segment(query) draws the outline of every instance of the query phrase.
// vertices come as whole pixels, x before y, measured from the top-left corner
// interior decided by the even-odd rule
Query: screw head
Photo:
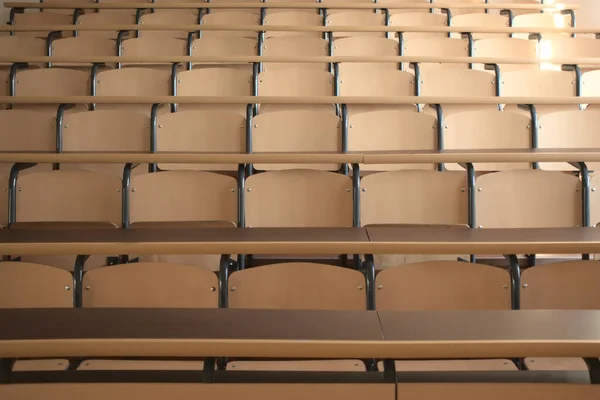
[[[358,285],[358,290],[363,290],[363,286],[362,285]]]
[[[380,284],[376,287],[380,290],[383,288],[383,285]]]
[[[132,192],[136,192],[136,188],[132,188]]]
[[[251,188],[247,188],[247,192],[251,192]]]
[[[505,284],[501,286],[505,289],[508,289],[508,285],[506,284]]]
[[[236,287],[234,286],[233,285],[230,289],[230,291],[233,291],[231,292],[236,291]]]
[[[216,290],[216,288],[215,287],[211,287],[210,290],[211,292],[215,292]]]
[[[591,191],[594,192],[596,191],[596,188],[592,188]]]
[[[71,287],[70,286],[66,286],[65,289],[66,291],[70,291],[71,289]]]
[[[524,284],[523,283],[522,288],[527,288],[528,286],[528,284]]]
[[[91,286],[85,286],[85,290],[90,290],[91,288]]]
[[[482,190],[482,189],[480,186],[477,190],[479,191],[477,192],[481,192]]]
[[[361,190],[363,191],[361,192],[366,192],[367,190],[367,189],[363,187]]]

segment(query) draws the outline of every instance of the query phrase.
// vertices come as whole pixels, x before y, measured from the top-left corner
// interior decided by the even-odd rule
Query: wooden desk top
[[[600,352],[600,311],[522,311],[451,311],[411,312],[379,311],[379,317],[386,341],[390,346],[388,350],[392,355],[407,358],[456,358],[544,356],[569,357],[599,356]]]
[[[247,228],[243,229],[225,228],[188,228],[182,229],[99,229],[15,230],[8,229],[0,230],[0,254],[37,255],[82,254],[90,255],[99,254],[286,254],[361,254],[369,252],[368,237],[364,228]]]
[[[299,358],[384,358],[408,359],[516,357],[522,356],[559,357],[600,357],[600,311],[490,311],[430,312],[255,310],[211,309],[92,309],[3,309],[0,313],[3,328],[0,332],[0,357],[127,357],[203,357],[207,356]]]
[[[371,254],[545,254],[582,254],[600,252],[600,229],[592,228],[561,228],[539,229],[475,229],[453,228],[437,228],[367,227],[370,243]]]
[[[430,4],[407,3],[399,1],[398,3],[388,2],[379,5],[355,3],[350,2],[346,4],[328,4],[327,2],[315,4],[307,3],[280,3],[276,2],[258,3],[235,1],[211,4],[172,1],[174,2],[150,4],[132,1],[128,1],[109,3],[49,3],[21,2],[4,2],[4,8],[63,9],[147,9],[151,8],[160,9],[198,9],[203,8],[226,9],[257,9],[266,8],[289,9],[318,9],[322,8],[333,9],[370,9],[377,8],[400,9],[428,9],[432,8],[471,9],[501,9],[524,10],[548,10],[579,9],[579,5],[533,4],[516,4],[512,3],[502,4],[467,4],[447,3],[441,1]]]
[[[354,357],[367,356],[356,342],[380,343],[384,340],[376,312],[358,311],[247,310],[217,309],[8,309],[0,310],[0,318],[3,328],[0,333],[0,357],[27,356],[39,356],[58,357],[83,355],[88,356],[175,356],[180,357],[223,356],[250,357],[344,357],[349,352]]]

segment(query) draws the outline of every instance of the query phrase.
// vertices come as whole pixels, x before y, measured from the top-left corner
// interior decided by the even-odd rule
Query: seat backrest
[[[469,45],[467,40],[459,38],[437,37],[427,36],[423,37],[417,36],[413,36],[404,39],[403,44],[403,56],[430,57],[469,57]],[[427,69],[450,68],[468,68],[468,64],[448,63],[419,63],[421,71]]]
[[[47,48],[45,40],[39,38],[23,36],[2,36],[0,39],[0,56],[46,56]],[[7,68],[11,63],[6,63]]]
[[[16,75],[15,96],[84,96],[89,95],[89,73],[81,71],[63,68],[44,68],[42,69],[30,69],[18,71]]]
[[[78,17],[76,24],[87,27],[101,27],[107,25],[130,25],[135,24],[135,19],[134,14],[127,12],[131,10],[101,10],[100,12],[83,14]],[[85,37],[90,36],[116,39],[118,35],[119,31],[106,31],[80,30],[78,33],[78,37]],[[102,0],[105,4],[107,0]]]
[[[532,140],[531,127],[531,120],[529,116],[524,114],[510,111],[486,110],[481,109],[454,113],[450,114],[444,118],[444,149],[457,150],[530,149]],[[528,163],[478,163],[473,165],[477,171],[493,171],[513,169],[525,169],[530,167]],[[456,164],[447,164],[448,169],[456,169]],[[458,170],[465,170],[461,166]]]
[[[301,309],[324,310],[366,310],[366,290],[364,275],[358,271],[335,266],[312,263],[302,263],[298,262],[269,265],[233,272],[229,279],[229,308],[264,309]]]
[[[548,50],[546,52],[542,52],[541,57],[546,58],[585,58],[600,57],[600,43],[597,43],[597,40],[593,38],[584,38],[558,37],[554,37],[550,40],[542,40],[541,47]]]
[[[385,20],[382,13],[366,12],[359,10],[346,10],[337,12],[327,16],[326,25],[339,26],[378,26],[380,27],[385,26]],[[370,36],[385,37],[387,32],[333,32],[333,37],[335,38],[353,36]]]
[[[170,72],[149,68],[131,67],[119,69],[103,71],[97,74],[96,85],[96,94],[99,96],[167,96],[171,95],[171,76]]]
[[[54,127],[54,117],[48,114],[25,110],[14,109],[16,110],[0,110],[0,126],[2,126],[3,133],[0,137],[0,148],[4,151],[42,151],[51,152],[56,151],[56,131]]]
[[[58,12],[54,12],[47,10],[43,12],[38,12],[37,10],[23,13],[15,13],[14,26],[22,27],[31,26],[70,25],[73,23],[73,16],[67,14]],[[41,38],[45,38],[49,35],[50,31],[21,31],[19,32],[15,32],[15,35],[20,36],[31,36]],[[70,33],[64,32],[65,36]]]
[[[600,309],[600,295],[596,289],[600,280],[600,271],[596,261],[568,261],[541,265],[523,270],[521,277],[521,309]]]
[[[484,228],[528,228],[573,227],[580,226],[582,222],[582,212],[581,181],[575,176],[559,172],[553,172],[538,170],[513,170],[486,174],[479,177],[476,182],[477,225]]]
[[[241,115],[227,111],[213,110],[190,110],[158,116],[157,128],[157,152],[209,152],[232,153],[242,153],[246,151],[246,119]],[[159,168],[163,170],[189,169],[202,170],[237,170],[237,165],[207,164],[171,164],[159,163]]]
[[[84,171],[51,171],[24,174],[17,179],[16,209],[16,222],[106,222],[120,226],[122,201],[121,190],[121,179],[112,175],[98,172]]]
[[[351,227],[353,206],[352,183],[349,177],[341,174],[312,170],[284,170],[266,172],[253,175],[246,180],[245,206],[246,225],[250,227]]]
[[[380,64],[373,65],[358,63],[342,63],[339,67],[339,92],[341,96],[414,96],[415,77],[410,73],[396,69],[391,69],[384,67]],[[357,106],[351,106],[351,108],[357,108]]]
[[[140,24],[153,25],[196,25],[198,21],[197,13],[192,10],[167,10],[162,12],[145,14],[140,18]],[[146,30],[139,30],[139,38],[170,38],[187,39],[188,35],[188,31],[179,31],[175,30],[171,31],[163,30],[158,31]]]
[[[245,26],[256,25],[260,25],[260,16],[254,12],[231,10],[219,12],[206,14],[202,15],[201,24],[204,25],[228,25],[233,26],[240,25]],[[202,38],[217,36],[232,36],[252,38],[257,38],[258,31],[220,31],[202,30],[200,33]]]
[[[399,55],[398,44],[395,40],[382,37],[370,36],[355,36],[351,37],[344,37],[334,40],[333,45],[333,56],[389,56],[393,57]],[[398,65],[395,63],[382,63],[380,64],[389,66],[393,69],[398,69]]]
[[[437,128],[436,119],[433,115],[426,113],[420,113],[415,109],[385,109],[350,114],[348,126],[348,151],[352,152],[373,151],[386,151],[433,150],[437,149]],[[389,164],[381,165],[363,164],[360,169],[365,170],[386,171],[400,169],[433,169],[433,164]]]
[[[300,35],[288,35],[272,37],[264,41],[262,56],[274,56],[295,57],[299,54],[306,56],[329,56],[329,47],[327,41],[320,37],[316,37]],[[316,69],[321,71],[328,70],[329,65],[325,63],[295,63],[265,62],[263,65],[263,71],[269,71],[277,69],[288,68],[292,67],[297,68]]]
[[[536,59],[538,56],[538,42],[533,40],[499,37],[491,37],[475,41],[473,48],[473,56],[488,58],[492,57],[501,58],[515,58]],[[504,73],[512,70],[535,69],[539,69],[539,64],[511,64],[499,63],[500,70]],[[473,68],[480,69],[484,69],[484,65],[479,64],[475,64]]]
[[[43,265],[23,262],[0,262],[0,308],[68,308],[73,307],[73,277],[68,271]]]
[[[501,268],[479,264],[455,261],[427,261],[423,262],[388,268],[380,272],[376,278],[376,310],[420,311],[425,310],[511,310],[511,279],[509,274]]]
[[[466,225],[468,221],[468,195],[466,177],[464,173],[444,172],[417,170],[383,172],[367,175],[361,179],[361,225],[382,224],[413,224],[436,225]]]
[[[101,56],[117,56],[117,49],[115,41],[111,39],[99,37],[84,37],[75,37],[59,39],[52,42],[52,56],[55,57]],[[74,65],[83,65],[78,63],[72,63],[68,64],[62,63],[54,63],[53,66]]]
[[[133,112],[116,110],[100,110],[96,111],[69,113],[64,116],[63,123],[63,151],[91,151],[106,152],[115,151],[146,152],[150,150],[150,120],[146,115]]]
[[[264,25],[275,26],[281,25],[290,26],[323,26],[323,17],[316,13],[306,12],[307,10],[300,11],[288,10],[283,9],[282,11],[267,14],[264,20]],[[303,32],[265,31],[265,38],[269,38],[285,36],[305,36],[316,38],[322,38],[322,32]]]
[[[312,110],[282,110],[261,114],[255,117],[253,121],[254,126],[252,134],[252,151],[257,152],[329,152],[338,153],[342,151],[340,118],[331,112]],[[303,168],[334,170],[339,169],[339,164],[253,164],[257,170],[269,170]]]
[[[506,15],[478,12],[476,13],[468,13],[452,16],[450,24],[454,27],[475,27],[498,28],[507,28],[509,24],[508,16]],[[473,32],[472,35],[473,39],[478,40],[485,38],[498,38],[503,37],[508,38],[510,34],[486,33],[481,33]],[[460,34],[453,33],[451,37],[460,37]],[[455,10],[452,10],[453,15]]]
[[[237,183],[234,178],[224,175],[200,171],[165,171],[134,176],[131,180],[130,211],[131,222],[168,222],[191,221],[197,222],[208,221],[237,221],[238,199]]]
[[[394,35],[396,35],[396,30],[395,32],[393,26],[408,27],[444,27],[448,24],[446,15],[442,14],[433,14],[421,12],[405,12],[401,13],[396,13],[391,15],[389,23],[390,27],[390,32]],[[447,33],[427,32],[406,32],[402,34],[404,39],[411,37],[435,36],[440,37],[447,37]]]
[[[175,264],[140,262],[129,264],[124,264],[100,268],[87,272],[83,279],[83,307],[185,308],[218,308],[219,289],[218,280],[214,273],[197,267]]]
[[[592,71],[585,72],[582,76],[582,96],[589,96],[593,97],[600,96],[600,70],[590,70]],[[597,107],[595,104],[593,107]]]
[[[209,36],[194,40],[192,44],[192,55],[197,56],[254,56],[258,55],[258,47],[257,40],[253,38],[222,36]],[[228,63],[222,62],[220,63],[193,63],[194,67],[206,67],[217,66],[243,69],[247,72],[252,71],[253,65],[249,63],[240,64],[236,63]]]
[[[493,73],[483,71],[464,69],[437,69],[435,70],[425,70],[421,76],[421,96],[464,96],[493,97],[496,93],[496,79]]]
[[[142,37],[124,40],[122,44],[122,54],[124,57],[137,56],[143,56],[147,57],[152,56],[187,56],[187,41],[182,39],[168,36],[140,36]],[[172,63],[165,63],[170,66]],[[123,64],[127,66],[132,64]]]
[[[564,71],[542,70],[527,69],[521,70],[508,71],[502,74],[500,85],[500,94],[507,97],[530,96],[536,96],[540,97],[547,96],[576,96],[576,78],[574,72]]]

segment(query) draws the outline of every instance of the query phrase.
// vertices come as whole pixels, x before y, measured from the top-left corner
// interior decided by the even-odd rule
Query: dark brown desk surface
[[[99,229],[15,230],[8,229],[0,230],[0,254],[26,255],[97,254],[278,254],[339,254],[368,253],[368,237],[364,228],[249,228],[243,229],[221,228],[194,228],[172,229]]]
[[[372,254],[541,254],[545,253],[558,254],[575,254],[600,252],[600,229],[592,228],[560,228],[538,229],[475,229],[453,228],[438,228],[366,227],[370,242]]]
[[[87,356],[194,357],[213,356],[295,358],[394,358],[398,359],[518,357],[523,356],[558,357],[600,357],[600,311],[488,311],[434,312],[256,310],[207,309],[0,309],[0,357],[50,357]]]
[[[390,346],[388,353],[393,356],[409,358],[456,358],[541,356],[566,357],[600,356],[600,311],[590,310],[549,311],[545,310],[521,310],[519,311],[437,311],[415,312],[377,311],[386,341]]]

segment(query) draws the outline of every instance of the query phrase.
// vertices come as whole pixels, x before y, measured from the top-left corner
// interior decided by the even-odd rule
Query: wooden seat
[[[212,25],[241,25],[245,26],[254,25],[260,25],[260,16],[255,12],[230,10],[202,15],[201,24]],[[200,30],[200,37],[202,38],[218,36],[231,36],[238,37],[257,38],[258,32],[254,31],[204,31]]]
[[[505,270],[496,267],[455,261],[429,261],[393,267],[380,272],[376,278],[376,309],[383,310],[423,311],[431,310],[511,310],[511,278]],[[396,366],[401,371],[470,371],[493,370],[517,370],[516,366],[508,360],[444,360],[442,361],[397,361]]]
[[[63,151],[82,152],[146,152],[150,150],[150,120],[145,114],[124,110],[98,110],[65,115],[62,128],[63,142]],[[69,164],[61,164],[61,169],[81,169],[106,172],[122,178],[124,164]],[[141,166],[134,168],[134,172],[139,172],[145,168]]]
[[[559,28],[567,28],[571,26],[570,16],[553,13],[530,13],[514,16],[512,27],[538,27],[542,28],[546,27]],[[571,34],[562,33],[546,34],[548,33],[542,35],[546,39],[557,37],[566,37]],[[528,39],[528,34],[513,34],[514,37],[523,38]]]
[[[171,72],[159,69],[138,67],[129,67],[120,69],[98,72],[96,80],[96,96],[171,96]],[[147,104],[99,104],[95,106],[97,110],[124,110],[142,113],[149,116],[151,112],[151,106]],[[168,107],[163,107],[162,111],[167,113]]]
[[[455,9],[451,7],[450,8],[453,15],[472,14],[483,13],[486,11],[481,8],[465,9],[463,8],[459,9]],[[486,0],[447,0],[449,1],[444,0],[444,3],[449,5],[456,4],[462,4],[460,5],[469,4],[474,4],[481,5],[486,3]]]
[[[256,38],[235,37],[221,36],[209,36],[194,40],[192,44],[192,55],[209,56],[254,56],[258,55],[258,47]],[[253,72],[253,65],[249,63],[235,64],[237,63],[192,63],[193,68],[209,67],[214,66],[233,68],[241,70],[247,73]]]
[[[413,106],[413,109],[404,108],[396,109],[383,109],[365,112],[352,113],[349,119],[348,140],[348,151],[355,152],[380,151],[433,150],[437,149],[437,126],[435,117],[426,113],[419,113]],[[386,171],[404,169],[434,169],[434,164],[366,164],[361,166],[361,171]],[[407,74],[398,70],[397,74]]]
[[[131,25],[135,23],[134,11],[132,14],[130,10],[99,10],[99,13],[88,13],[80,15],[75,24],[87,27],[100,27],[111,24],[118,25]],[[80,30],[78,33],[78,37],[85,37],[89,36],[116,39],[118,35],[118,31],[112,31],[100,30],[96,31],[90,30]],[[105,3],[110,0],[103,0],[103,3]]]
[[[378,225],[412,225],[424,227],[445,225],[456,226],[466,226],[468,222],[468,201],[466,175],[461,173],[418,170],[406,170],[385,172],[367,175],[361,179],[361,226]],[[457,255],[448,256],[416,255],[374,255],[377,269],[423,260],[440,259],[456,259]]]
[[[146,14],[142,15],[139,23],[149,25],[196,25],[198,22],[197,12],[193,10],[164,10],[163,12]],[[188,36],[188,32],[175,30],[171,31],[165,30],[156,31],[148,30],[139,30],[139,38],[174,38],[187,40]]]
[[[350,37],[344,37],[335,39],[333,45],[333,56],[386,56],[393,57],[399,55],[398,47],[398,43],[392,39],[370,36],[354,36]],[[363,70],[365,76],[372,67],[382,68],[386,67],[393,70],[399,70],[398,63],[357,63],[354,65],[365,67]],[[344,63],[340,65],[348,65],[348,63]]]
[[[301,53],[304,56],[329,56],[329,46],[326,40],[322,38],[302,35],[295,36],[289,35],[284,36],[277,36],[266,39],[263,45],[262,54],[264,56],[294,57]],[[319,63],[295,63],[265,62],[263,65],[263,71],[269,71],[277,69],[296,68],[314,69],[322,71],[329,70],[329,64]]]
[[[323,26],[323,17],[312,10],[296,11],[283,9],[278,12],[271,12],[267,14],[264,20],[264,25],[273,26],[278,26],[282,25],[289,26]],[[318,32],[301,32],[267,31],[265,34],[265,39],[276,37],[289,36],[300,36],[318,38],[322,38],[322,33]]]
[[[216,275],[210,271],[195,267],[176,264],[139,262],[141,263],[123,264],[91,270],[85,274],[83,280],[83,307],[133,307],[140,308],[145,307],[154,308],[159,307],[182,308],[218,308],[218,281]]]
[[[4,57],[25,56],[25,57],[46,56],[47,48],[45,40],[40,38],[21,36],[0,36],[0,56]],[[0,69],[9,71],[11,63],[0,63]],[[7,90],[2,93],[8,93]]]
[[[366,310],[366,288],[364,275],[358,271],[334,266],[311,263],[285,263],[257,267],[234,272],[230,276],[228,284],[229,292],[229,308],[264,309]],[[278,371],[365,371],[364,364],[358,360],[313,360],[309,361],[232,361],[227,366],[227,370]]]
[[[392,14],[389,21],[390,31],[390,37],[396,37],[397,31],[394,30],[393,26],[404,27],[421,27],[425,26],[438,27],[443,27],[447,26],[447,16],[440,14],[432,14],[421,12],[404,12]],[[435,36],[440,37],[447,37],[447,33],[427,32],[403,32],[402,34],[404,39],[411,37]]]
[[[581,225],[582,217],[581,182],[577,177],[559,172],[554,172],[538,170],[514,170],[494,173],[483,175],[476,179],[477,225],[481,228],[526,228],[575,227]]]
[[[261,72],[258,78],[258,95],[263,96],[330,96],[334,95],[334,77],[330,72],[297,67],[289,67],[280,69]],[[260,113],[290,109],[321,110],[335,112],[335,107],[332,105],[313,105],[309,104],[295,105],[286,105],[270,104],[260,106]]]
[[[300,110],[284,110],[270,112],[258,115],[253,120],[254,128],[252,134],[252,151],[257,152],[329,152],[338,153],[342,151],[340,118],[332,113],[324,111]],[[302,168],[320,169],[334,171],[339,169],[339,164],[255,164],[254,167],[259,170],[270,170]]]
[[[90,82],[89,73],[82,71],[74,70],[66,68],[36,68],[32,69],[19,70],[16,75],[15,96],[85,96],[90,94]],[[15,106],[15,108],[36,111],[56,115],[58,104],[50,104],[36,105],[24,104]]]
[[[251,96],[253,93],[253,80],[252,73],[248,71],[239,70],[235,68],[217,67],[207,67],[180,72],[178,76],[177,85],[177,96]],[[208,104],[204,105],[185,104],[180,104],[177,111],[192,110],[216,110],[234,112],[246,117],[246,104],[236,105]]]
[[[146,35],[131,39],[123,40],[121,48],[123,57],[133,57],[174,56],[176,57],[188,55],[187,40],[170,36],[167,34],[159,36]],[[123,63],[124,68],[132,65],[150,67],[163,70],[170,73],[172,68],[172,63]]]
[[[411,36],[403,40],[403,56],[426,57],[469,57],[469,46],[468,41],[460,38],[436,37],[425,37]],[[426,70],[444,68],[468,68],[468,64],[448,63],[419,63],[419,67],[421,71]],[[405,70],[410,70],[408,65],[405,65]]]
[[[385,26],[385,22],[383,14],[379,13],[367,12],[364,10],[342,10],[327,16],[326,25],[341,26]],[[386,37],[386,32],[332,32],[333,38],[337,38],[353,36],[367,36]]]
[[[531,119],[526,115],[509,111],[487,110],[476,110],[470,111],[466,111],[450,114],[444,120],[444,149],[450,150],[507,149],[531,149]],[[530,164],[524,163],[478,163],[473,166],[477,171],[493,171],[530,168]],[[453,170],[465,170],[462,166],[455,164],[447,164],[446,168]],[[539,146],[541,147],[554,147],[554,146]]]
[[[499,37],[490,37],[475,41],[473,48],[473,57],[498,58],[513,58],[536,59],[538,56],[538,42],[533,40]],[[515,70],[531,69],[535,70],[540,68],[538,64],[514,64],[498,63],[502,73]],[[481,64],[474,64],[473,69],[484,69],[485,66]],[[481,14],[485,16],[490,14]]]
[[[246,179],[245,208],[246,226],[251,227],[351,227],[353,202],[352,195],[352,183],[350,177],[335,173],[312,170],[284,170],[280,171],[272,171],[253,175]]]
[[[475,27],[498,28],[505,28],[509,26],[508,16],[498,14],[477,12],[475,13],[456,13],[460,10],[453,9],[452,11],[453,15],[451,19],[450,25],[454,27],[467,27],[471,28]],[[473,39],[477,40],[485,38],[497,38],[502,37],[507,38],[509,34],[485,33],[481,33],[473,32],[472,35]],[[453,33],[451,37],[456,37],[461,38],[460,34]]]
[[[117,56],[117,48],[114,40],[107,38],[88,36],[78,37],[65,38],[52,41],[52,57],[70,57],[113,56]],[[70,63],[53,63],[52,67],[73,67],[82,68],[85,72],[89,73],[92,64]]]
[[[157,126],[157,151],[174,152],[188,152],[192,151],[201,152],[242,153],[246,152],[246,120],[244,116],[229,111],[213,110],[191,110],[189,111],[178,111],[177,113],[165,114],[158,117]],[[161,163],[157,166],[163,170],[202,170],[233,171],[237,170],[237,165],[233,164],[173,164]]]
[[[221,223],[216,226],[229,227],[234,227],[238,219],[237,211],[238,193],[235,179],[227,176],[208,172],[196,171],[168,171],[135,176],[131,179],[130,211],[131,228],[143,228],[149,224],[154,228],[166,225],[171,226],[186,227],[193,223],[197,227],[209,224],[215,226],[216,221]],[[196,266],[206,270],[218,270],[220,255],[145,255],[138,258],[142,261],[158,261],[176,264],[184,264]],[[137,256],[131,255],[131,259]]]
[[[387,6],[391,8],[388,8],[390,15],[400,14],[405,13],[431,13],[430,8],[417,8],[413,9],[407,8],[394,8],[394,5],[400,4],[405,5],[415,4],[419,5],[426,4],[430,4],[430,0],[379,0],[378,2],[382,7]]]
[[[600,309],[600,297],[595,289],[600,281],[600,272],[595,261],[570,261],[568,262],[560,262],[538,266],[524,270],[521,276],[521,309]],[[582,370],[587,371],[587,367],[584,361],[578,358],[544,358],[536,357],[526,359],[527,368],[531,370]]]
[[[555,36],[548,40],[542,40],[540,44],[540,58],[587,58],[600,57],[600,44],[596,42],[596,39],[583,37],[572,38],[568,37],[557,37]],[[599,65],[591,65],[579,64],[579,66],[583,73],[597,69]],[[583,89],[587,89],[585,85]]]
[[[69,25],[73,23],[73,16],[64,13],[48,11],[40,12],[32,10],[24,13],[16,13],[14,19],[13,26],[21,27],[25,27],[29,26],[34,27],[40,25],[44,26],[55,25]],[[20,36],[31,36],[39,38],[45,38],[49,35],[50,31],[19,31],[14,34]],[[63,32],[63,35],[70,35],[70,32]]]
[[[48,266],[23,262],[0,262],[0,308],[68,308],[73,307],[73,278],[69,272]],[[67,360],[61,359],[51,360],[18,360],[13,367],[13,371],[51,371],[66,370],[69,364]]]

